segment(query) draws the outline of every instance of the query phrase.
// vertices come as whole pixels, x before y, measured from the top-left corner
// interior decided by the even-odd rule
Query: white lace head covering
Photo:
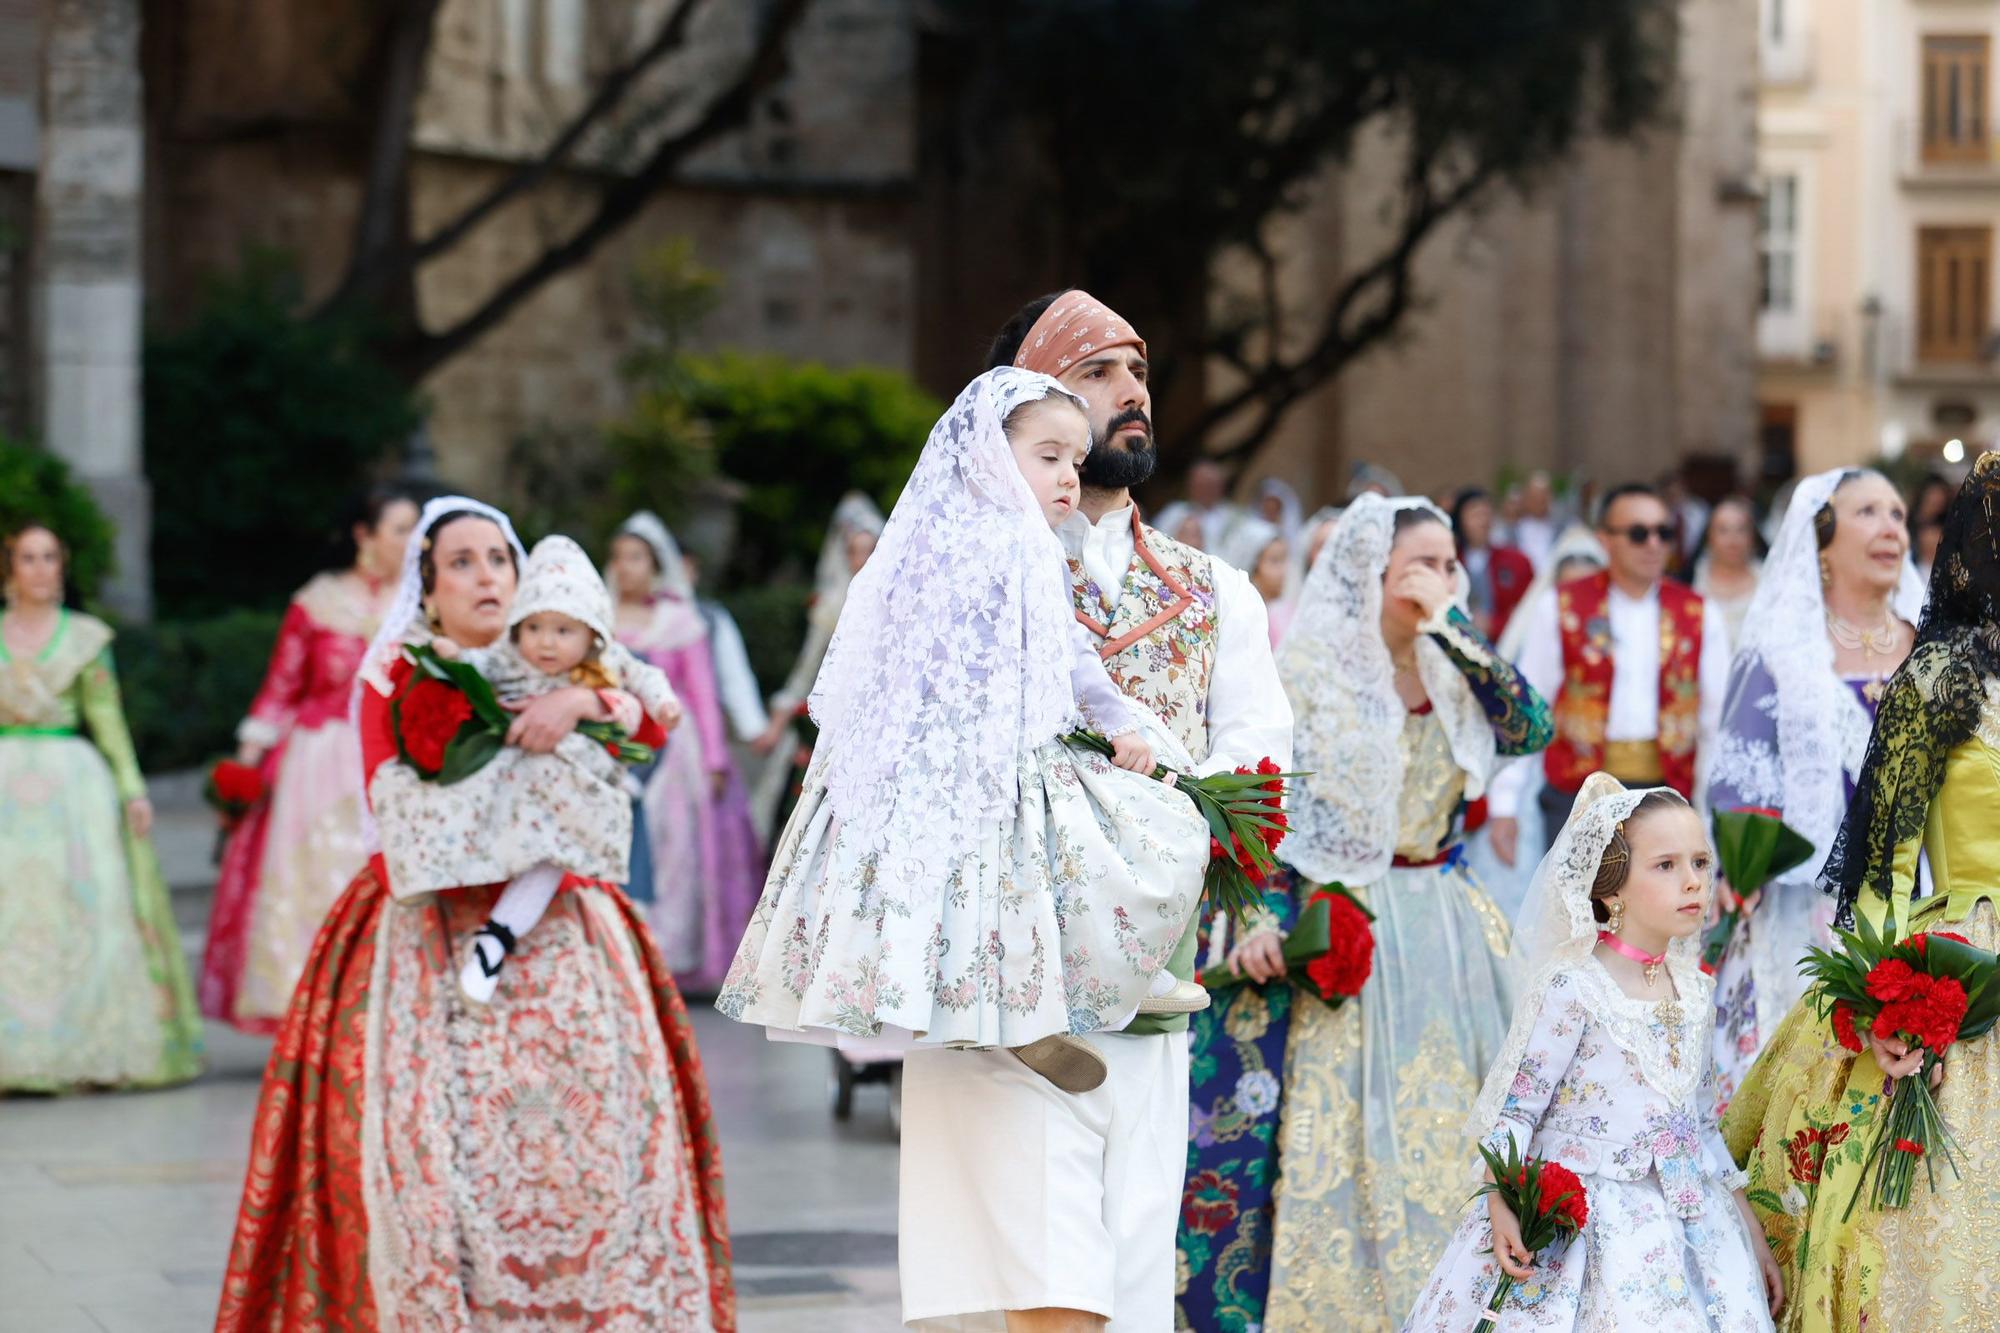
[[[1847,804],[1846,774],[1861,772],[1873,719],[1837,673],[1820,575],[1816,518],[1846,479],[1866,474],[1858,469],[1834,469],[1799,480],[1738,636],[1737,665],[1759,658],[1776,687],[1775,738],[1783,820],[1815,846],[1811,858],[1784,876],[1785,882],[1815,883],[1839,831]],[[1914,625],[1922,613],[1925,590],[1906,556],[1891,604],[1896,615]],[[1713,772],[1725,773],[1729,765],[1747,759],[1738,746],[1720,745]],[[1742,673],[1733,673],[1732,692],[1743,680]],[[1769,778],[1746,785],[1770,788]]]
[[[1256,492],[1260,508],[1265,499],[1276,497],[1280,507],[1278,526],[1288,541],[1296,541],[1301,527],[1303,510],[1302,503],[1296,489],[1283,479],[1276,477],[1267,477],[1259,483]]]
[[[1606,773],[1592,773],[1579,791],[1569,817],[1535,872],[1515,931],[1513,948],[1529,979],[1516,1008],[1506,1042],[1490,1069],[1465,1128],[1474,1139],[1484,1137],[1493,1127],[1511,1089],[1539,1015],[1549,982],[1557,973],[1590,957],[1600,928],[1592,909],[1591,892],[1612,837],[1653,789],[1626,789]],[[1698,1006],[1706,1002],[1708,990],[1699,968],[1700,931],[1669,943],[1667,965],[1682,1001]],[[1701,1059],[1686,1062],[1698,1080],[1707,1051]]]
[[[1400,739],[1407,712],[1395,689],[1393,665],[1380,626],[1386,575],[1398,513],[1417,509],[1449,522],[1429,500],[1407,497],[1388,499],[1368,493],[1347,508],[1301,588],[1295,619],[1279,649],[1277,666],[1295,715],[1294,768],[1310,773],[1294,788],[1284,858],[1315,883],[1339,882],[1358,888],[1379,879],[1389,868],[1399,830],[1398,814],[1404,774]],[[1415,652],[1422,682],[1466,782],[1467,799],[1481,797],[1495,761],[1496,743],[1483,710],[1447,652],[1427,634],[1419,634]]]
[[[1496,645],[1499,655],[1509,661],[1518,661],[1524,647],[1530,617],[1528,612],[1556,582],[1557,573],[1565,562],[1574,559],[1589,559],[1601,569],[1608,564],[1608,555],[1599,539],[1588,527],[1580,523],[1573,523],[1563,531],[1553,546],[1543,569],[1539,571],[1522,598]]]
[[[598,638],[600,648],[613,640],[613,608],[608,588],[581,546],[568,536],[555,535],[539,541],[527,558],[508,621],[510,631],[537,613],[551,612],[569,617],[589,627]]]
[[[365,776],[366,770],[360,759],[359,720],[362,690],[370,688],[385,696],[393,689],[388,674],[407,642],[427,642],[432,635],[424,612],[420,560],[435,527],[443,518],[473,516],[490,520],[498,526],[513,551],[517,568],[526,564],[526,555],[507,515],[496,508],[459,494],[430,499],[424,506],[406,547],[396,593],[365,654],[350,693],[349,720],[356,736],[356,763]],[[380,848],[379,837],[371,810],[364,799],[362,810],[364,848],[372,854]]]
[[[1069,676],[1075,626],[1064,553],[1015,461],[1002,424],[1013,408],[1054,395],[1083,403],[1045,374],[1003,366],[972,380],[933,429],[869,562],[854,579],[808,704],[821,728],[828,796],[847,836],[899,857],[918,847],[963,847],[977,822],[1000,815],[1017,798],[1016,767],[1022,754],[1070,729],[1078,715]]]
[[[614,537],[633,537],[645,543],[652,555],[657,571],[652,588],[654,595],[663,595],[691,603],[695,597],[695,591],[688,577],[678,545],[664,522],[651,510],[640,510],[628,517],[614,533]]]
[[[830,603],[837,608],[854,575],[847,554],[847,539],[852,532],[863,531],[879,537],[883,533],[885,521],[875,502],[863,492],[854,489],[843,495],[831,516],[816,567],[815,594],[818,603]]]
[[[1265,549],[1273,542],[1284,538],[1285,534],[1278,526],[1254,515],[1243,515],[1231,528],[1218,545],[1216,556],[1247,575],[1253,573]]]

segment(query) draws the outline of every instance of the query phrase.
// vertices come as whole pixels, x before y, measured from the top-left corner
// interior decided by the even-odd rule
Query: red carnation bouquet
[[[1478,1146],[1492,1179],[1473,1193],[1474,1200],[1489,1194],[1498,1195],[1518,1219],[1523,1245],[1538,1259],[1543,1250],[1573,1237],[1588,1223],[1588,1195],[1579,1177],[1559,1163],[1534,1157],[1523,1158],[1518,1145],[1510,1140],[1505,1157],[1484,1143]],[[1473,1333],[1489,1333],[1497,1327],[1499,1313],[1516,1280],[1503,1271],[1485,1311]]]
[[[216,760],[209,768],[203,790],[204,801],[219,813],[221,820],[212,852],[212,862],[220,864],[227,839],[252,809],[266,798],[267,791],[260,767],[228,758]]]
[[[1211,835],[1211,855],[1203,888],[1212,902],[1239,922],[1263,905],[1262,888],[1276,865],[1275,850],[1286,834],[1289,822],[1283,803],[1286,780],[1306,775],[1284,772],[1267,756],[1253,768],[1240,766],[1232,773],[1197,777],[1156,766],[1151,776],[1187,794],[1207,822]],[[1111,757],[1112,744],[1098,733],[1078,731],[1063,738],[1069,745]]]
[[[1953,1042],[1982,1036],[2000,1019],[2000,986],[1994,982],[2000,959],[1953,933],[1918,933],[1896,943],[1880,935],[1864,916],[1854,931],[1836,931],[1839,949],[1810,948],[1800,970],[1815,982],[1810,993],[1820,1015],[1830,1021],[1839,1044],[1858,1054],[1866,1049],[1865,1032],[1895,1038],[1923,1051],[1921,1068],[1893,1083],[1888,1104],[1864,1157],[1863,1175],[1843,1217],[1850,1215],[1865,1190],[1874,1209],[1907,1207],[1919,1161],[1936,1189],[1935,1158],[1940,1154],[1956,1177],[1961,1151],[1938,1112],[1930,1088],[1933,1074]]]
[[[445,659],[427,645],[406,647],[405,654],[417,667],[408,686],[391,702],[391,720],[399,755],[424,780],[449,785],[471,776],[499,754],[514,718],[499,702],[489,682],[471,664]],[[623,729],[605,721],[579,722],[577,732],[603,744],[612,757],[629,764],[650,763],[654,750],[631,740]]]
[[[266,790],[260,767],[225,758],[215,761],[209,768],[203,791],[205,801],[221,815],[226,825],[233,827],[260,802],[265,798]]]
[[[1370,975],[1375,944],[1372,928],[1373,914],[1343,885],[1331,884],[1317,890],[1308,898],[1293,929],[1286,935],[1281,950],[1291,980],[1333,1008],[1358,995]],[[1235,968],[1220,966],[1203,970],[1197,979],[1211,991],[1245,983],[1247,976]]]

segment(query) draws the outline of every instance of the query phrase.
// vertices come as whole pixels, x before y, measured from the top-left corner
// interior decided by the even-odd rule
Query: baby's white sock
[[[493,906],[487,928],[475,933],[468,945],[468,957],[460,974],[460,987],[467,997],[480,1005],[490,1001],[497,988],[499,974],[506,957],[520,939],[541,920],[563,878],[563,871],[552,865],[542,863],[511,880]]]

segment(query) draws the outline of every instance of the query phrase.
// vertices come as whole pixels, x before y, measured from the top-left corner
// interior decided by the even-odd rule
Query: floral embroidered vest
[[[1206,710],[1217,639],[1214,586],[1210,557],[1140,524],[1134,509],[1135,553],[1115,603],[1086,575],[1078,559],[1069,561],[1078,619],[1105,640],[1100,652],[1110,677],[1127,696],[1153,710],[1199,762],[1209,753]]]
[[[1550,784],[1571,793],[1602,765],[1614,670],[1608,613],[1610,572],[1605,571],[1558,587],[1559,623],[1565,677],[1554,705],[1556,740],[1545,753],[1545,771]],[[1694,787],[1699,721],[1699,668],[1703,639],[1703,601],[1687,586],[1665,579],[1659,586],[1661,636],[1657,736],[1664,782],[1689,798]]]

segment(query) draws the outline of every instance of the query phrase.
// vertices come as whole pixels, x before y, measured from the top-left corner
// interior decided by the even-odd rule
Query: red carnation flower
[[[426,774],[436,774],[443,766],[446,748],[473,714],[472,702],[462,691],[441,681],[427,677],[416,682],[402,697],[399,707],[401,743],[412,763]]]
[[[1368,917],[1345,895],[1322,889],[1312,898],[1328,902],[1330,944],[1327,952],[1309,961],[1305,969],[1308,978],[1322,998],[1328,1000],[1357,997],[1371,974],[1375,942]]]
[[[1587,1200],[1581,1180],[1571,1171],[1558,1162],[1543,1162],[1540,1173],[1541,1199],[1540,1208],[1543,1215],[1555,1214],[1567,1219],[1570,1225],[1580,1231],[1588,1222]]]
[[[1955,978],[1944,977],[1935,979],[1923,1003],[1923,1027],[1918,1031],[1925,1047],[1934,1052],[1941,1052],[1955,1042],[1967,1011],[1969,1000],[1962,983]]]
[[[1839,1045],[1857,1054],[1864,1049],[1864,1044],[1857,1030],[1854,1012],[1851,1006],[1843,1002],[1835,1004],[1831,1017],[1833,1030]]]
[[[247,807],[262,799],[265,791],[259,768],[232,760],[222,760],[215,764],[211,773],[217,799],[226,805]]]
[[[1905,961],[1892,958],[1877,964],[1866,977],[1866,988],[1870,996],[1878,1000],[1889,1002],[1909,1000],[1923,993],[1929,979],[1919,974]]]

